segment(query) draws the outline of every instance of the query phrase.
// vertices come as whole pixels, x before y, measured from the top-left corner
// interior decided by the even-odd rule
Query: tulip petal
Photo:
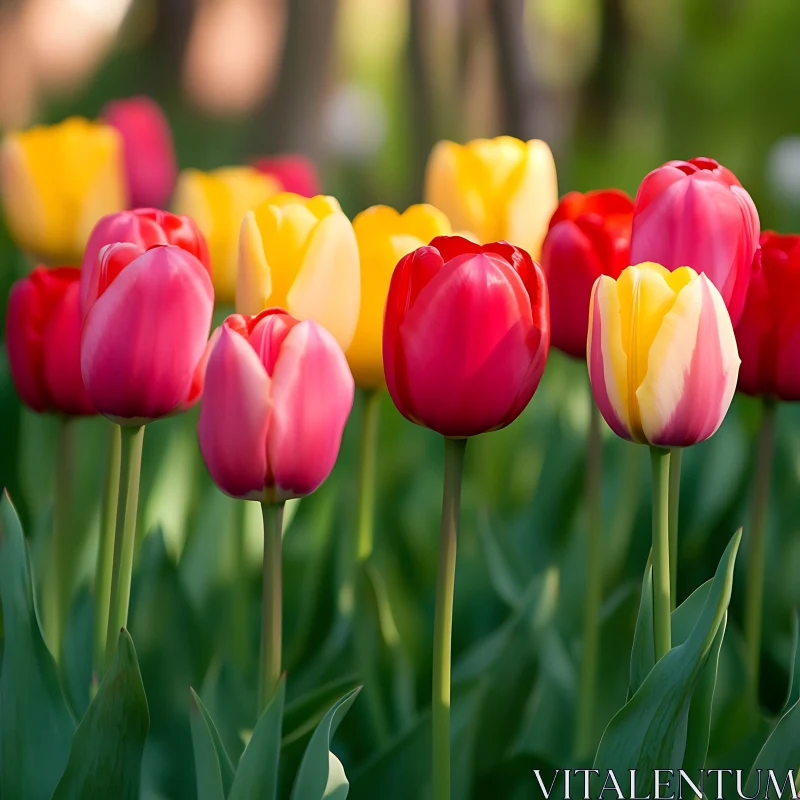
[[[174,246],[160,246],[147,251],[129,264],[90,308],[84,323],[81,347],[81,367],[85,385],[95,407],[106,416],[127,419],[153,419],[171,412],[188,396],[196,367],[204,353],[213,309],[213,290],[208,273],[194,256]]]
[[[0,183],[2,187],[3,206],[8,227],[21,247],[35,253],[37,244],[47,240],[47,216],[43,198],[37,188],[32,171],[28,165],[26,150],[18,134],[7,134],[0,150]]]
[[[701,275],[691,280],[679,293],[674,304],[665,317],[650,349],[647,374],[636,392],[645,438],[652,444],[667,446],[687,446],[706,439],[714,433],[722,422],[732,399],[738,375],[739,358],[732,326],[722,298],[707,276]]]
[[[292,315],[302,319],[313,319],[331,332],[343,350],[347,348],[352,340],[357,325],[360,302],[360,280],[358,247],[352,225],[343,213],[332,213],[320,220],[311,236],[299,272],[287,295],[287,309]]]
[[[271,272],[266,258],[262,236],[253,211],[247,211],[242,220],[239,243],[239,265],[236,278],[236,308],[238,314],[254,315],[266,308],[272,289]]]
[[[208,360],[206,371],[206,385],[202,400],[198,425],[198,435],[201,452],[211,477],[222,490],[233,497],[248,498],[261,498],[267,477],[267,435],[272,407],[271,396],[271,381],[253,349],[244,337],[223,325]]]
[[[267,446],[270,473],[280,491],[286,496],[309,494],[327,478],[336,460],[344,427],[353,404],[354,382],[343,353],[331,334],[313,321],[307,320],[294,326],[284,340],[272,379],[273,407]]]

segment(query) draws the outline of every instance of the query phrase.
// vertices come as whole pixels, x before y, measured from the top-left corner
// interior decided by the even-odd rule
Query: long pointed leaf
[[[190,720],[194,757],[198,800],[224,800],[232,782],[233,769],[218,732],[209,714],[198,695],[190,688],[191,697]]]
[[[753,798],[760,781],[759,770],[765,777],[768,770],[772,770],[780,784],[791,773],[794,778],[800,764],[800,700],[788,712],[783,715],[757,757],[748,777],[745,794]],[[763,797],[762,792],[767,788],[763,783],[757,797]]]

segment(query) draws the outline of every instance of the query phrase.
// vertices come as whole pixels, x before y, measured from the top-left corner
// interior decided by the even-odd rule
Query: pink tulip
[[[118,131],[123,141],[124,162],[129,201],[132,207],[146,206],[163,207],[168,203],[177,177],[177,164],[169,124],[159,105],[149,97],[139,96],[128,99],[112,101],[106,105],[101,114],[103,120]]]
[[[275,503],[312,492],[327,478],[337,458],[343,430],[353,403],[354,382],[343,353],[333,336],[312,320],[299,321],[280,309],[269,309],[253,317],[231,315],[215,333],[206,371],[206,385],[201,405],[198,433],[202,455],[213,479],[223,491],[234,497]]]
[[[10,291],[6,327],[6,343],[11,374],[15,387],[23,402],[36,412],[54,412],[69,415],[87,415],[96,413],[81,379],[80,362],[80,346],[81,324],[79,304],[79,269],[71,267],[51,268],[37,267],[28,276],[17,281]]]
[[[253,166],[261,173],[272,176],[278,180],[284,192],[289,192],[310,198],[321,193],[319,176],[313,161],[301,155],[288,154],[271,157],[262,157],[253,162]]]
[[[706,274],[719,291],[735,326],[741,316],[750,279],[754,255],[758,247],[759,235],[759,219],[754,203],[732,172],[709,158],[698,158],[688,161],[670,161],[648,174],[641,183],[635,201],[630,256],[630,263],[656,262],[671,271],[683,266],[689,266],[697,272]]]
[[[177,215],[158,209],[143,208],[106,215],[101,218],[94,227],[85,250],[82,265],[80,294],[83,316],[98,295],[99,269],[100,264],[99,255],[103,247],[121,242],[130,243],[143,251],[155,245],[165,244],[178,246],[200,260],[206,270],[210,272],[210,259],[207,243],[197,224],[190,217]]]
[[[214,297],[210,276],[201,262],[193,255],[177,246],[159,245],[146,249],[132,243],[118,243],[102,248],[96,266],[96,293],[88,296],[81,341],[81,372],[90,398],[99,412],[117,422],[138,425],[187,407],[199,397],[202,378],[203,362],[212,317]]]

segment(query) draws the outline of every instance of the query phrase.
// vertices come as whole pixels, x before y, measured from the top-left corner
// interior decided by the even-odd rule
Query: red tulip
[[[108,215],[99,220],[92,231],[84,254],[81,278],[81,307],[84,315],[98,295],[100,252],[106,245],[124,242],[133,244],[141,251],[155,245],[166,244],[178,246],[200,260],[206,270],[210,272],[210,258],[205,238],[192,218],[152,208],[142,208]]]
[[[549,230],[544,241],[542,255],[542,267],[547,279],[549,295],[552,332],[552,344],[564,352],[581,359],[586,358],[589,311],[592,288],[599,275],[607,275],[616,279],[624,268],[628,266],[633,203],[628,195],[616,189],[591,191],[585,194],[572,192],[564,196],[550,221]]]
[[[743,309],[759,235],[759,219],[754,203],[732,172],[709,158],[697,158],[689,161],[670,161],[648,174],[640,185],[635,201],[630,257],[631,264],[653,261],[672,271],[684,265],[705,273],[720,292],[734,324],[738,322]]]
[[[21,399],[32,409],[39,412],[54,412],[70,415],[96,414],[82,381],[80,367],[80,346],[81,324],[79,302],[80,271],[73,267],[48,268],[37,267],[28,276],[17,281],[11,289],[6,322],[6,341],[12,378]]]
[[[742,316],[735,330],[741,363],[739,374],[738,388],[747,394],[773,397],[789,401],[800,400],[800,308],[797,303],[800,296],[800,235],[780,235],[772,231],[765,231],[761,236],[760,267],[754,269]]]
[[[310,198],[321,193],[320,183],[316,168],[312,160],[300,155],[287,154],[273,157],[263,157],[254,161],[253,166],[261,172],[277,179],[285,192],[289,192]]]
[[[177,176],[177,163],[169,124],[159,105],[149,97],[141,96],[128,99],[112,101],[106,105],[101,114],[103,120],[118,131],[123,141],[124,163],[129,200],[132,207],[148,206],[163,207],[169,201]]]
[[[102,248],[94,268],[94,291],[88,296],[81,341],[81,369],[88,395],[99,412],[119,423],[140,424],[187,407],[199,397],[203,370],[203,359],[211,323],[214,299],[211,279],[203,264],[191,253],[176,246],[160,244],[147,249],[132,243],[117,243]]]
[[[481,246],[457,236],[440,236],[401,259],[393,273],[388,296],[383,331],[383,357],[388,389],[396,406],[407,419],[450,437],[465,437],[504,427],[518,416],[530,400],[538,384],[546,362],[550,336],[548,297],[543,272],[525,251],[502,241]]]
[[[198,433],[202,454],[212,478],[224,492],[235,497],[274,503],[313,492],[328,476],[337,458],[343,430],[353,403],[354,382],[343,353],[333,336],[312,320],[299,321],[280,309],[269,309],[253,317],[232,314],[215,334],[206,372],[207,382],[201,405]]]

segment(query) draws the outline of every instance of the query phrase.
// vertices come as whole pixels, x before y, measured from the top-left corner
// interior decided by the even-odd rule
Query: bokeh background
[[[109,99],[146,93],[162,104],[172,126],[180,167],[214,168],[274,153],[301,152],[319,164],[325,192],[336,196],[349,216],[376,202],[403,207],[420,200],[425,159],[434,141],[506,134],[548,140],[556,157],[561,192],[615,186],[633,193],[644,174],[668,159],[712,156],[733,170],[755,199],[764,228],[800,232],[800,73],[797,44],[800,6],[795,0],[26,0],[0,0],[0,128],[6,130],[80,114],[94,118]],[[583,492],[590,395],[585,367],[553,351],[538,395],[510,429],[476,438],[468,447],[457,579],[454,640],[456,797],[530,797],[533,766],[570,766],[580,637],[586,526]],[[320,491],[296,505],[285,537],[285,654],[289,676],[285,752],[296,764],[309,733],[308,714],[359,681],[368,685],[341,728],[334,748],[346,766],[353,798],[424,797],[431,645],[442,466],[440,437],[402,420],[387,397],[382,398],[374,571],[367,602],[347,574],[354,533],[361,398],[357,399],[336,470]],[[236,552],[237,505],[214,488],[198,455],[195,412],[149,425],[146,437],[131,625],[150,705],[151,729],[145,757],[143,795],[150,799],[196,797],[188,716],[190,684],[201,691],[233,756],[242,750],[240,731],[251,727],[258,630],[260,521],[257,507],[247,509],[247,550]],[[596,739],[625,698],[630,647],[650,538],[647,450],[621,442],[604,429],[604,600]],[[747,520],[758,404],[738,397],[717,436],[685,453],[680,520],[679,601],[712,575],[729,536]],[[767,714],[783,706],[790,660],[792,611],[800,602],[800,413],[786,404],[780,410],[769,524],[761,699]],[[30,538],[34,570],[41,568],[50,530],[57,422],[21,409],[0,348],[0,485],[8,487]],[[106,431],[103,420],[80,420],[76,426],[71,549],[76,566],[66,671],[69,695],[79,715],[88,704],[92,576]],[[745,534],[715,700],[710,765],[749,767],[766,725],[746,708],[741,631]],[[0,233],[0,314],[4,315],[9,285],[30,267],[2,229]],[[356,644],[352,634],[361,613],[381,635]]]

